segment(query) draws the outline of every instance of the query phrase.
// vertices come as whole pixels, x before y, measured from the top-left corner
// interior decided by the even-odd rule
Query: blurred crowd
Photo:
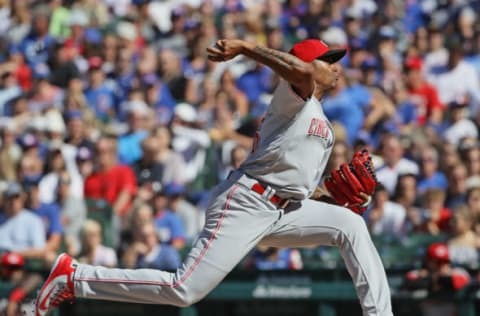
[[[459,0],[417,0],[403,1],[343,0],[335,1],[313,0],[117,0],[0,0],[0,208],[0,251],[14,251],[26,258],[51,263],[59,251],[66,251],[87,263],[109,266],[175,269],[201,228],[210,190],[243,162],[252,144],[252,139],[279,79],[271,70],[242,56],[221,64],[207,61],[205,49],[220,38],[241,38],[284,51],[303,38],[319,38],[333,47],[346,47],[350,53],[341,61],[342,75],[335,89],[322,100],[324,111],[334,125],[336,140],[326,174],[348,160],[355,150],[367,148],[374,154],[378,177],[381,183],[365,216],[372,235],[401,239],[416,233],[435,236],[448,247],[450,262],[476,270],[480,245],[480,61],[480,1]],[[257,249],[245,265],[264,269],[302,269],[302,258],[296,249]]]

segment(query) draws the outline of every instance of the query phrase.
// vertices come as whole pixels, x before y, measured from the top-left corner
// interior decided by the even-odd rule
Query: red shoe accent
[[[64,300],[73,299],[74,297],[74,291],[73,276],[76,266],[76,264],[72,257],[64,253],[63,252],[56,260],[50,272],[49,276],[40,290],[35,303],[35,316],[45,316],[49,310],[59,306]]]

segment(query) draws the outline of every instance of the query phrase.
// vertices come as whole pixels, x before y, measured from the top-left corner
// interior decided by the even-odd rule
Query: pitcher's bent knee
[[[342,223],[339,229],[341,233],[348,237],[352,237],[356,238],[361,237],[366,237],[371,238],[365,221],[363,217],[355,213],[348,209],[344,208],[343,218],[342,219]]]
[[[188,307],[194,304],[199,301],[207,295],[207,293],[196,293],[193,291],[186,288],[178,288],[176,291],[176,300],[175,300],[169,303],[171,304],[180,307]]]

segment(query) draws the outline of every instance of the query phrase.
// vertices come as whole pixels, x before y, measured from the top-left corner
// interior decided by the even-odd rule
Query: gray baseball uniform
[[[80,297],[154,304],[170,304],[180,306],[187,306],[198,301],[211,291],[237,264],[257,244],[279,247],[300,247],[317,245],[338,246],[357,290],[364,315],[392,316],[389,288],[382,263],[371,240],[363,219],[346,208],[306,199],[312,193],[320,178],[327,162],[334,139],[332,128],[324,115],[319,101],[313,96],[306,101],[298,97],[283,79],[276,90],[256,140],[254,150],[245,163],[226,180],[213,190],[213,198],[207,211],[205,226],[182,266],[174,273],[144,269],[135,270],[113,269],[83,265],[78,266],[74,277],[75,295]],[[274,195],[294,200],[285,210],[277,207],[270,199]],[[267,188],[262,195],[251,189],[258,182]]]

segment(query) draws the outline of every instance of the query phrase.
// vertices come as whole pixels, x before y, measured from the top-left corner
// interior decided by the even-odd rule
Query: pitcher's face
[[[340,76],[341,70],[341,66],[337,63],[333,63],[331,64],[321,60],[314,60],[313,64],[315,68],[315,72],[314,79],[317,85],[322,91],[326,91],[330,90],[335,87]]]

